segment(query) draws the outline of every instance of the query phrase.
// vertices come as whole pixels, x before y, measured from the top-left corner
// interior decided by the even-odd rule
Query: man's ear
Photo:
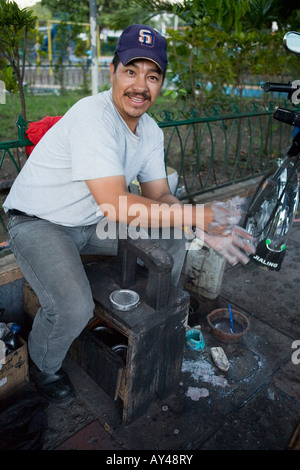
[[[114,64],[112,63],[110,63],[110,82],[112,85],[112,81],[114,72]]]

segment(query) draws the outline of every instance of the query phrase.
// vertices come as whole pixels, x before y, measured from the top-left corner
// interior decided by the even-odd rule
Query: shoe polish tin
[[[127,311],[131,310],[135,307],[136,307],[139,302],[139,297],[138,293],[132,290],[126,289],[119,289],[121,290],[116,290],[111,293],[109,297],[110,301],[112,305],[115,309],[123,311]]]

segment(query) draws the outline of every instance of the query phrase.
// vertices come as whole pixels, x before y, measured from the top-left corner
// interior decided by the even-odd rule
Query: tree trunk
[[[19,89],[19,94],[21,105],[21,114],[26,123],[26,106],[24,90],[22,77],[21,76],[18,72],[17,74],[16,72]]]
[[[19,89],[21,105],[22,112],[21,112],[23,119],[24,117],[25,122],[27,121],[26,116],[26,105],[25,100],[24,89],[23,84],[19,84]]]

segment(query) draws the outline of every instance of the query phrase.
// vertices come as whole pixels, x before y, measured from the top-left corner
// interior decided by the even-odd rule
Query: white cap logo
[[[141,29],[139,32],[139,40],[142,45],[147,45],[145,46],[153,47],[154,45],[154,36],[151,31],[145,29]]]

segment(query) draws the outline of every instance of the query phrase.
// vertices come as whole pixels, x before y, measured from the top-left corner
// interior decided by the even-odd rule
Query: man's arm
[[[178,204],[182,205],[181,201],[171,194],[168,184],[166,179],[160,179],[144,183],[140,183],[142,194],[144,197],[152,199],[162,203],[173,204]]]
[[[185,206],[175,197],[171,194],[166,179],[161,179],[141,184],[142,195],[133,194],[128,192],[125,177],[121,175],[95,179],[86,181],[87,185],[99,207],[104,213],[108,220],[119,222],[128,225],[138,217],[140,224],[145,227],[161,227],[165,224],[169,226],[178,227],[183,229],[187,222],[203,230],[207,229],[213,219],[213,214],[209,205],[206,205],[203,213],[203,206],[199,207],[189,205]]]
[[[87,184],[95,200],[108,220],[128,225],[137,218],[139,226],[146,227],[177,227],[182,229],[187,225],[194,226],[196,236],[207,242],[209,246],[223,255],[233,265],[239,262],[245,264],[250,260],[246,254],[255,253],[255,248],[252,244],[252,236],[240,227],[231,227],[230,222],[231,218],[236,212],[227,209],[226,204],[218,203],[198,206],[184,205],[171,194],[166,180],[159,180],[141,185],[143,196],[128,192],[124,176],[113,176],[115,177],[100,178],[92,180],[87,180]],[[211,234],[207,233],[212,225],[214,226]],[[227,232],[227,236],[223,236],[223,232]]]

